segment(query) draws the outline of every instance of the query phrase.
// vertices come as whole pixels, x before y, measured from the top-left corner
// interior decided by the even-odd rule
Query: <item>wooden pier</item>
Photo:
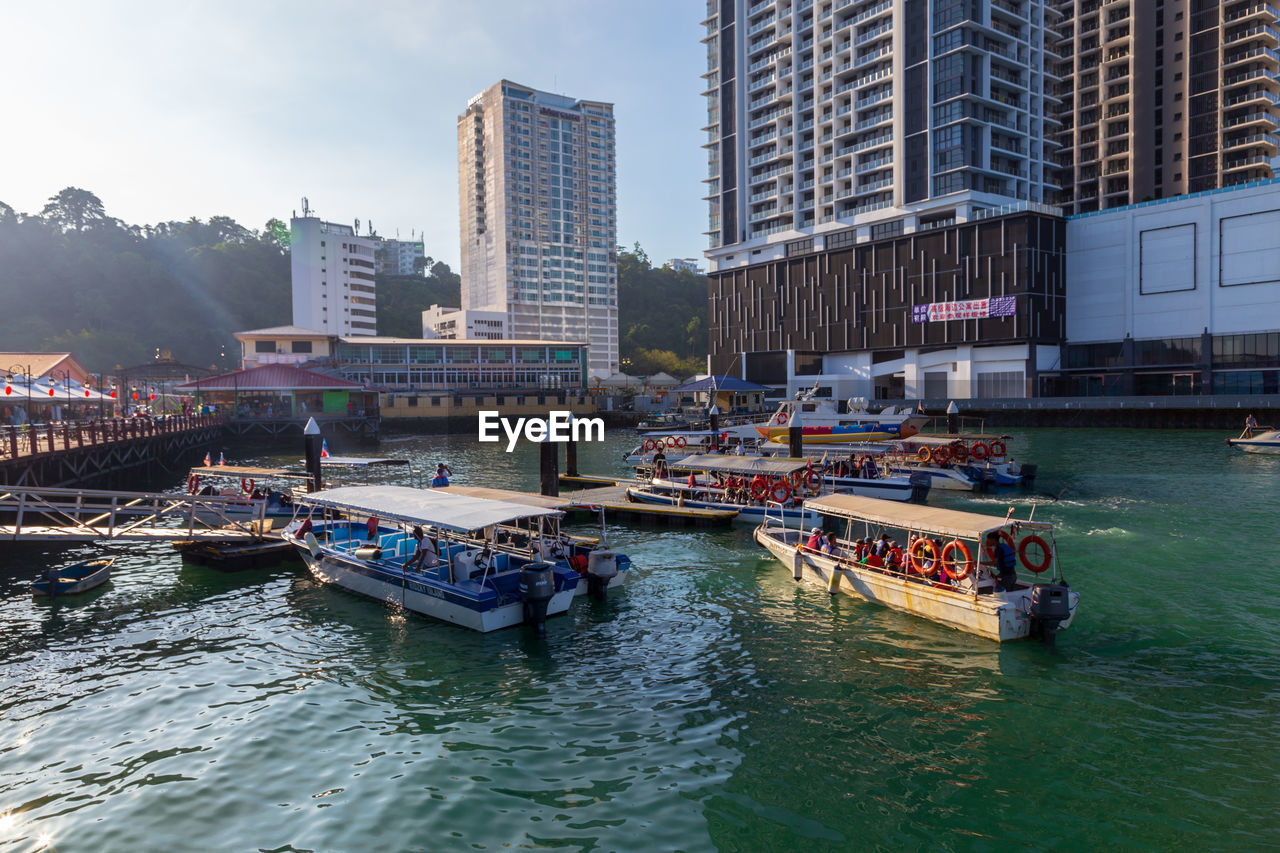
[[[0,483],[12,486],[37,486],[57,487],[82,483],[142,466],[176,461],[185,452],[202,447],[212,447],[224,439],[226,418],[215,414],[150,418],[111,419],[83,424],[55,424],[0,427]],[[188,467],[184,464],[173,466],[179,471]]]
[[[240,542],[261,541],[269,528],[265,521],[265,502],[260,502],[251,513],[242,512],[246,502],[240,497],[109,491],[68,488],[0,487],[0,541],[128,541],[173,542],[177,541]]]

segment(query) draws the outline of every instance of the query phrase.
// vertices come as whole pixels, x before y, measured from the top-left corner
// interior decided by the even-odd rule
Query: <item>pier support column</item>
[[[545,496],[558,497],[558,448],[557,443],[550,441],[543,441],[540,445],[540,493]]]
[[[946,411],[947,423],[947,430],[949,434],[954,435],[959,434],[959,412],[958,407],[954,401],[950,401]]]
[[[304,451],[306,471],[310,477],[307,489],[311,492],[319,491],[323,488],[321,467],[322,436],[319,428],[313,417],[309,419],[304,429]]]
[[[793,458],[799,458],[803,456],[803,447],[801,427],[798,425],[792,425],[788,429],[789,456]]]
[[[710,439],[710,444],[712,448],[719,449],[721,444],[720,437],[720,417],[718,407],[713,406],[709,416],[709,429],[713,434]]]
[[[578,448],[578,442],[572,439],[565,443],[565,447],[566,475],[573,477],[578,476],[577,452]]]

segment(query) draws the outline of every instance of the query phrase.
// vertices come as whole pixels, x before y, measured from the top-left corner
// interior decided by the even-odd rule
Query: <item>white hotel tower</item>
[[[462,310],[484,309],[505,312],[509,337],[588,343],[590,374],[604,377],[618,371],[615,136],[612,104],[574,99],[528,88],[503,80],[473,98],[457,121],[460,193]]]
[[[1046,25],[1056,23],[1060,14],[1040,0],[709,0],[705,22],[707,51],[709,252],[713,270],[780,257],[783,242],[859,226],[860,240],[966,219],[972,209],[1056,201],[1053,133],[1056,78],[1047,74]]]
[[[291,218],[291,263],[293,326],[337,336],[376,335],[375,239],[357,236],[352,226],[324,221],[313,216]]]

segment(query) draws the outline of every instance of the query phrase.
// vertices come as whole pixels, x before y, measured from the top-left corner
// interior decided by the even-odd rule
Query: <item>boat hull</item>
[[[321,550],[313,555],[305,543],[294,541],[295,545],[311,573],[318,581],[425,616],[482,632],[487,632],[520,625],[523,621],[523,602],[517,598],[510,601],[500,600],[498,595],[475,581],[447,584],[431,580],[425,575],[384,567],[341,554]],[[547,608],[548,617],[566,612],[578,586],[577,582],[555,592]]]
[[[925,474],[929,476],[931,489],[967,491],[973,491],[978,489],[979,483],[954,469],[947,469],[928,466],[906,466],[888,465],[890,472],[896,475],[907,476],[914,474]]]
[[[60,568],[56,592],[56,597],[86,592],[101,585],[110,579],[111,567],[115,558],[108,558],[99,560],[85,561]],[[51,586],[47,579],[41,577],[32,581],[32,592],[38,596],[50,596]]]
[[[1243,438],[1227,439],[1227,444],[1248,453],[1275,454],[1280,454],[1280,431],[1265,431],[1251,438]]]
[[[1032,620],[1026,615],[1030,608],[1030,588],[1007,592],[976,595],[948,588],[940,589],[926,583],[918,583],[898,576],[885,574],[849,561],[798,550],[801,534],[798,530],[783,531],[761,526],[754,533],[755,540],[796,573],[797,567],[799,579],[813,581],[828,586],[833,573],[841,574],[839,590],[847,595],[880,604],[960,630],[1000,642],[1026,639],[1031,636]],[[1059,631],[1069,627],[1077,610],[1079,595],[1073,591],[1069,595],[1071,616],[1059,625]]]
[[[865,424],[801,427],[801,433],[803,444],[842,444],[860,442],[873,442],[905,439],[916,433],[915,426],[905,423],[896,425]],[[784,426],[757,426],[756,429],[760,436],[771,441],[784,442],[789,441],[789,428]]]

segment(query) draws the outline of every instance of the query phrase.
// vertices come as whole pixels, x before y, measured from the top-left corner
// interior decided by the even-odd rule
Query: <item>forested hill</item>
[[[70,187],[53,196],[38,214],[18,213],[0,200],[0,347],[0,351],[70,351],[91,370],[103,372],[152,360],[156,349],[169,350],[177,361],[195,365],[236,366],[240,353],[233,332],[292,323],[288,225],[274,218],[255,231],[223,216],[144,226],[130,225],[109,216],[95,194]],[[620,328],[624,370],[638,376],[665,370],[678,376],[701,370],[705,350],[706,278],[653,267],[638,245],[619,254]],[[424,277],[378,278],[378,329],[380,335],[414,337],[421,334],[421,311],[433,304],[458,306],[460,280],[447,264],[427,258]]]

